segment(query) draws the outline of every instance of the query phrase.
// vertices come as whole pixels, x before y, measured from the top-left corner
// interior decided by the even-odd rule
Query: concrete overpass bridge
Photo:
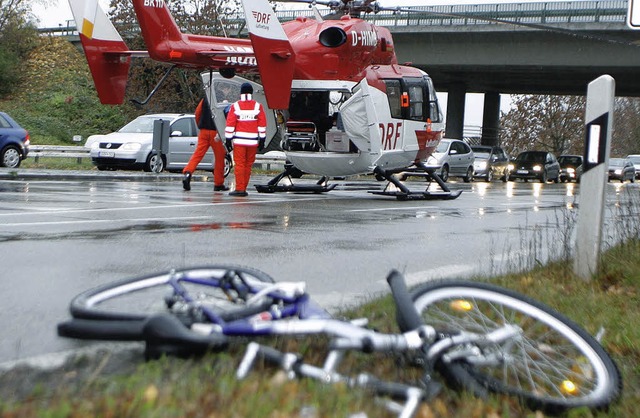
[[[626,27],[628,0],[605,0],[579,1],[467,5],[425,6],[411,7],[413,12],[380,12],[366,18],[380,25],[388,27],[392,32],[399,61],[406,62],[427,72],[433,77],[438,92],[448,92],[446,121],[448,137],[463,138],[465,101],[466,93],[484,93],[484,108],[482,132],[482,144],[496,144],[499,128],[500,94],[539,94],[584,95],[589,82],[603,74],[608,74],[616,79],[616,96],[640,96],[640,32]],[[279,18],[284,21],[303,15],[312,16],[311,9],[279,11]],[[522,26],[494,22],[486,19],[510,21],[530,26]],[[73,37],[73,27],[61,28]]]

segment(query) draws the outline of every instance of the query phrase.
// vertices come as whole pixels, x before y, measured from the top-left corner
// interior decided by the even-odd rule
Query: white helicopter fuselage
[[[292,96],[289,119],[285,124],[282,145],[288,160],[296,167],[304,172],[325,176],[343,176],[372,173],[375,167],[393,171],[409,167],[417,161],[425,161],[441,138],[444,125],[440,116],[437,122],[431,122],[393,117],[388,94],[376,88],[369,86],[366,79],[359,83],[339,81],[294,80],[292,86]],[[306,143],[299,143],[296,131],[297,122],[315,122],[315,136]],[[329,108],[323,111],[324,103],[312,103],[308,107],[298,103],[297,96],[309,93],[317,97],[329,94]],[[431,139],[419,143],[417,132],[425,133],[429,130]],[[322,126],[317,121],[325,116],[334,119],[330,126]]]

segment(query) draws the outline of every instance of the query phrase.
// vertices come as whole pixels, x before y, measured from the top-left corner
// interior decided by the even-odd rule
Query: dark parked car
[[[19,167],[22,160],[26,158],[29,152],[30,140],[28,132],[24,129],[7,114],[0,111],[0,166],[4,167],[15,168]]]
[[[579,182],[583,169],[582,165],[583,163],[583,157],[579,155],[562,155],[557,158],[561,168],[560,177],[561,182],[570,182],[572,181]]]
[[[627,156],[627,158],[631,161],[635,168],[635,175],[636,179],[640,179],[640,154],[632,154]]]
[[[634,182],[635,180],[635,168],[632,162],[627,158],[609,158],[608,176],[608,180],[620,180],[621,183],[627,180]]]
[[[490,183],[495,178],[499,178],[504,182],[508,181],[509,177],[509,157],[502,148],[495,146],[476,145],[471,147],[474,153],[475,158],[474,163],[474,178],[481,178]]]
[[[538,180],[543,183],[552,180],[557,183],[560,179],[560,165],[552,152],[540,151],[526,151],[519,154],[512,163],[509,176],[510,180],[521,179],[525,181],[532,180]]]

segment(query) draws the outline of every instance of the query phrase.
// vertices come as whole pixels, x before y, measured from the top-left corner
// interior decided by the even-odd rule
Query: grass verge
[[[379,417],[392,416],[367,393],[339,385],[326,385],[309,379],[287,380],[283,373],[262,365],[256,368],[245,381],[237,381],[233,375],[243,353],[244,343],[237,342],[227,351],[193,359],[164,358],[139,364],[135,372],[125,375],[102,375],[99,368],[89,373],[90,379],[73,368],[61,372],[57,385],[36,388],[26,395],[0,401],[0,415],[4,417],[202,417]],[[522,273],[506,275],[490,279],[494,283],[513,289],[548,304],[580,324],[593,335],[605,328],[603,344],[618,364],[624,381],[623,396],[607,411],[572,410],[568,417],[637,417],[637,406],[640,402],[640,318],[638,288],[640,281],[640,241],[632,240],[610,250],[603,256],[602,270],[594,281],[584,282],[574,276],[567,263],[555,263]],[[496,395],[487,400],[482,400],[445,388],[437,397],[421,405],[417,417],[543,417],[542,413],[529,410],[512,399]],[[365,371],[390,380],[410,382],[416,379],[416,369],[408,366],[394,355],[351,353],[342,368],[354,374]],[[394,308],[390,296],[370,302],[344,313],[347,318],[368,317],[372,327],[384,331],[396,332]],[[326,341],[323,337],[269,339],[265,342],[283,350],[301,353],[307,362],[320,364]]]
[[[97,170],[89,158],[83,158],[79,161],[75,158],[43,157],[39,157],[37,163],[35,159],[30,156],[27,159],[23,160],[20,166],[20,169],[45,169],[68,170]]]

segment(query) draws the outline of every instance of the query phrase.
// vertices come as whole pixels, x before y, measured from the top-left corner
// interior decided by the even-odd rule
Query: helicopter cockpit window
[[[426,120],[423,116],[424,98],[424,91],[421,85],[408,85],[409,101],[409,119],[416,120]]]
[[[436,91],[433,85],[432,79],[426,76],[424,78],[426,82],[428,90],[429,104],[429,117],[433,123],[442,122],[442,115],[440,111]]]
[[[391,117],[396,118],[402,118],[402,114],[401,99],[402,89],[401,84],[399,80],[385,80],[386,88],[386,92],[390,108]]]

